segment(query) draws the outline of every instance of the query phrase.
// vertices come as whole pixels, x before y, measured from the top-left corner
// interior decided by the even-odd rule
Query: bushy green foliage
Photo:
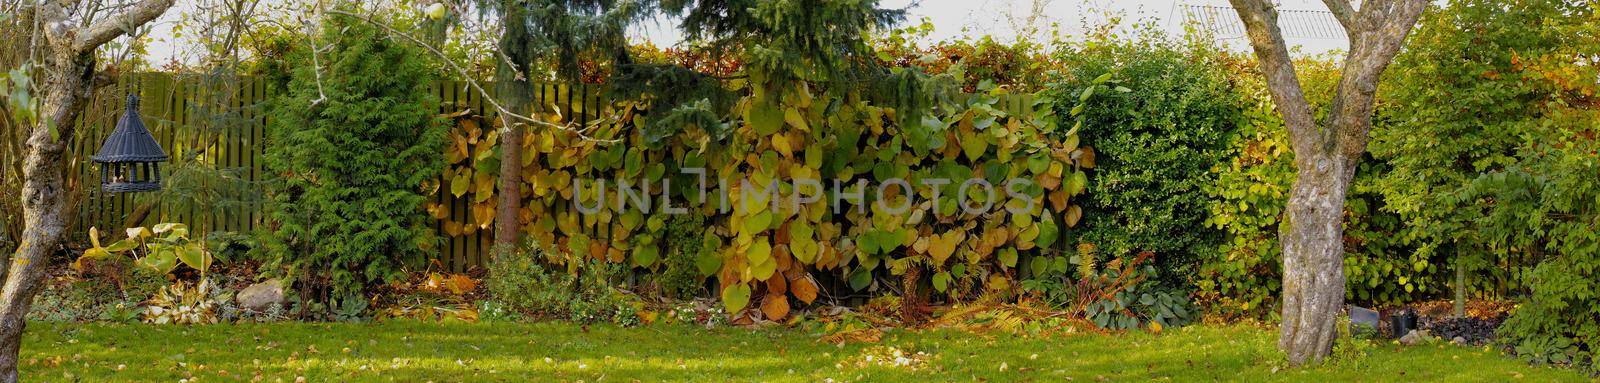
[[[1476,222],[1493,247],[1503,252],[1527,252],[1540,261],[1526,270],[1527,286],[1531,293],[1498,332],[1522,358],[1533,362],[1575,365],[1591,370],[1600,365],[1600,231],[1600,183],[1596,183],[1594,175],[1600,174],[1600,160],[1594,156],[1600,145],[1594,138],[1600,131],[1600,112],[1588,110],[1551,124],[1559,127],[1549,132],[1552,140],[1530,145],[1526,149],[1535,153],[1505,171],[1481,176],[1463,191],[1462,199],[1486,207],[1487,213]],[[1551,147],[1542,143],[1559,143]]]
[[[1224,232],[1216,252],[1206,255],[1195,276],[1197,300],[1211,313],[1229,317],[1269,318],[1276,315],[1276,305],[1281,289],[1281,245],[1278,239],[1278,227],[1296,173],[1287,134],[1254,61],[1241,55],[1231,55],[1221,61],[1227,71],[1247,74],[1235,77],[1235,92],[1248,101],[1240,130],[1229,138],[1227,159],[1213,167],[1218,181],[1204,188],[1211,199],[1206,225]],[[1346,202],[1345,233],[1345,272],[1348,280],[1346,298],[1350,303],[1368,306],[1389,306],[1434,297],[1444,292],[1449,279],[1435,259],[1412,250],[1397,234],[1407,228],[1398,216],[1384,208],[1384,199],[1369,187],[1373,179],[1389,172],[1387,165],[1368,161],[1360,165]],[[1310,102],[1321,114],[1333,96],[1340,75],[1337,61],[1323,55],[1297,59],[1298,74]]]
[[[872,40],[880,64],[886,67],[911,68],[933,75],[948,74],[958,80],[963,92],[977,92],[980,84],[986,82],[1018,92],[1037,92],[1047,85],[1056,61],[1047,54],[1046,46],[1032,41],[1001,42],[989,36],[972,39],[956,39],[930,42],[933,24],[925,19],[919,24],[895,29]]]
[[[1511,5],[1498,1],[1459,1],[1430,14],[1395,63],[1382,94],[1385,101],[1370,148],[1375,158],[1392,168],[1374,180],[1371,189],[1384,197],[1387,208],[1401,215],[1407,224],[1399,239],[1415,243],[1421,258],[1432,258],[1445,267],[1463,266],[1475,274],[1471,281],[1491,287],[1519,278],[1506,272],[1509,259],[1498,258],[1478,237],[1472,223],[1479,212],[1453,203],[1452,195],[1480,174],[1499,171],[1521,160],[1520,146],[1530,128],[1545,119],[1546,104],[1564,96],[1538,67],[1537,61],[1566,54],[1562,51],[1582,44],[1569,26],[1584,19],[1576,8],[1587,7],[1580,2],[1560,0],[1524,0]]]
[[[667,248],[663,259],[664,269],[659,276],[658,283],[667,296],[679,299],[691,299],[705,291],[704,280],[696,262],[701,256],[705,249],[702,232],[705,228],[704,216],[696,214],[673,215],[668,222],[666,240]]]
[[[639,308],[638,302],[612,287],[612,278],[626,271],[627,267],[595,261],[569,265],[566,270],[551,268],[532,250],[502,251],[490,265],[489,276],[486,280],[489,291],[493,298],[511,311],[542,317],[561,318],[584,323],[610,323],[622,325],[633,325],[639,323],[637,312]]]
[[[1094,244],[1106,258],[1128,256],[1144,250],[1157,253],[1157,267],[1179,277],[1191,271],[1200,254],[1211,251],[1220,233],[1204,225],[1210,200],[1203,188],[1218,181],[1209,170],[1227,156],[1227,138],[1240,128],[1244,106],[1229,81],[1230,74],[1216,64],[1218,53],[1199,43],[1183,46],[1157,35],[1147,34],[1132,40],[1098,40],[1058,52],[1068,71],[1049,91],[1058,94],[1057,116],[1067,116],[1070,109],[1081,108],[1081,134],[1085,144],[1096,148],[1096,166],[1090,174],[1089,198],[1084,201],[1084,219],[1078,229],[1066,232],[1075,241]],[[1080,101],[1079,91],[1096,78],[1107,75],[1122,80],[1115,90]],[[1061,126],[1072,126],[1078,121],[1062,120]]]
[[[1468,269],[1471,290],[1504,292],[1504,285],[1525,287],[1527,298],[1499,332],[1528,361],[1595,366],[1600,338],[1600,262],[1600,192],[1595,181],[1600,169],[1596,126],[1600,126],[1600,105],[1594,96],[1600,89],[1594,59],[1600,52],[1600,24],[1591,2],[1564,0],[1519,0],[1515,1],[1456,1],[1429,14],[1396,65],[1394,80],[1382,95],[1393,103],[1381,113],[1386,123],[1374,128],[1372,151],[1393,168],[1373,184],[1391,209],[1405,218],[1408,230],[1402,238],[1417,242],[1419,251],[1444,253],[1449,264]]]
[[[361,292],[366,285],[398,278],[404,267],[421,264],[435,238],[420,207],[425,198],[423,184],[436,178],[443,163],[438,149],[443,147],[444,129],[434,115],[435,102],[430,95],[434,71],[427,66],[425,53],[404,42],[384,37],[377,27],[342,17],[329,17],[315,40],[325,48],[316,53],[301,48],[289,54],[291,72],[270,104],[271,119],[264,159],[269,173],[277,177],[270,183],[267,213],[270,223],[261,235],[268,264],[284,269],[318,296],[345,296]]]

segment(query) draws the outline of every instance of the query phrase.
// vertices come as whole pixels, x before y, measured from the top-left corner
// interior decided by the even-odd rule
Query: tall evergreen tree
[[[423,214],[418,211],[426,196],[420,188],[425,182],[436,179],[443,164],[437,151],[444,145],[445,129],[435,119],[436,101],[431,99],[433,72],[417,48],[399,40],[381,37],[378,27],[341,15],[325,20],[318,40],[332,49],[315,51],[306,48],[291,54],[290,79],[271,106],[272,119],[265,156],[267,168],[280,178],[271,183],[267,213],[276,226],[266,245],[293,271],[309,278],[310,293],[329,293],[333,297],[360,293],[363,285],[397,278],[405,266],[420,266],[427,255],[422,248],[436,239]]]

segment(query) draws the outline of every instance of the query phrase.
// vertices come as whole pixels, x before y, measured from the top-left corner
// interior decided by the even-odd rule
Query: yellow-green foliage
[[[935,115],[898,119],[895,110],[870,104],[854,97],[832,98],[813,94],[808,83],[795,83],[744,97],[735,109],[739,118],[715,127],[692,125],[652,146],[634,128],[649,105],[624,103],[606,107],[583,137],[567,130],[533,129],[525,140],[522,224],[526,233],[544,248],[547,261],[575,266],[594,258],[659,271],[663,257],[692,257],[702,275],[717,278],[720,295],[732,312],[755,306],[770,320],[787,316],[791,296],[803,304],[817,299],[819,273],[830,273],[858,290],[874,288],[874,275],[901,274],[916,267],[937,291],[956,296],[985,288],[1004,288],[1034,267],[1067,264],[1054,246],[1063,228],[1077,223],[1083,212],[1073,201],[1088,185],[1083,168],[1092,166],[1093,150],[1079,145],[1076,134],[1055,126],[1047,108],[1039,115],[1021,116],[1001,111],[1000,103],[1020,97],[995,88],[940,107]],[[453,236],[492,226],[494,199],[496,137],[483,118],[461,115],[447,154],[447,187],[439,188],[460,197],[472,193],[470,222],[449,221],[448,206],[433,204],[426,206]],[[662,213],[662,193],[668,193],[672,205],[705,217],[697,254],[664,254],[668,216]],[[963,213],[956,197],[964,180],[981,178],[994,184],[994,204],[982,214]],[[647,213],[634,201],[619,210],[615,181],[626,180],[635,190],[648,181],[652,210]],[[831,184],[839,178],[842,192],[854,193],[856,180],[865,180],[865,207],[848,198],[838,203]],[[604,208],[595,214],[582,214],[574,204],[597,205],[596,180],[606,180]],[[699,198],[699,175],[681,173],[682,168],[706,168],[707,202]],[[1016,186],[1023,199],[1007,195],[1007,179],[1027,179],[1033,187]],[[982,187],[969,187],[968,206],[980,207],[985,199]],[[770,201],[758,190],[778,179],[777,201]],[[922,179],[950,178],[949,185],[924,186]],[[916,195],[885,179],[904,178]],[[793,208],[796,195],[820,200]],[[561,124],[572,117],[550,114],[542,117]],[[898,214],[891,211],[908,202],[912,207]],[[817,180],[822,189],[795,180]],[[756,191],[740,190],[745,178]],[[661,180],[670,180],[672,190],[663,190]],[[874,202],[881,185],[885,200]],[[722,212],[723,194],[730,209]]]

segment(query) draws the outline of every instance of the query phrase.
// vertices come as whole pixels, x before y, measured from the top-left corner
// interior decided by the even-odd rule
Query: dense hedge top
[[[785,293],[809,304],[818,294],[817,273],[832,273],[858,290],[875,288],[873,273],[903,274],[910,269],[926,270],[937,290],[958,296],[991,288],[1002,289],[1030,271],[1017,265],[1065,268],[1066,262],[1054,248],[1063,226],[1075,225],[1083,213],[1072,201],[1088,186],[1084,168],[1093,166],[1093,151],[1078,144],[1076,133],[1057,129],[1048,113],[1040,117],[1011,115],[994,107],[1006,92],[996,90],[943,106],[911,126],[899,125],[894,110],[854,100],[815,98],[803,84],[784,96],[748,96],[739,102],[740,118],[726,122],[730,136],[714,137],[705,127],[692,126],[652,147],[633,127],[643,110],[631,103],[613,106],[584,138],[572,131],[544,130],[529,133],[524,160],[524,231],[553,263],[577,264],[584,259],[602,259],[652,270],[661,269],[669,205],[705,217],[699,254],[668,254],[693,258],[702,276],[717,278],[725,304],[735,313],[760,296],[761,311],[771,320],[786,316],[789,306]],[[448,154],[450,192],[461,197],[473,191],[472,222],[446,222],[457,231],[487,228],[493,220],[496,134],[477,116],[460,116]],[[705,169],[706,200],[699,194],[700,175],[684,170]],[[617,182],[628,183],[627,206],[621,205]],[[441,220],[449,216],[446,206],[427,206]],[[773,194],[761,194],[773,180],[778,185]],[[604,202],[596,180],[605,181]],[[1053,262],[1029,262],[1040,257]]]

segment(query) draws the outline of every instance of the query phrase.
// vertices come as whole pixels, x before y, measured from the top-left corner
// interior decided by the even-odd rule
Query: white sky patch
[[[1229,5],[1226,0],[1044,0],[1044,12],[1036,18],[1037,38],[1049,39],[1052,28],[1067,39],[1082,36],[1086,28],[1105,23],[1107,11],[1119,15],[1124,23],[1149,22],[1175,36],[1184,34],[1186,6],[1218,7],[1215,16],[1216,23],[1237,23],[1237,16],[1226,9]],[[935,41],[992,36],[1000,41],[1013,41],[1017,38],[1019,23],[1033,13],[1034,0],[882,0],[881,6],[892,8],[908,8],[906,25],[918,25],[925,19],[935,27],[929,38]],[[1299,46],[1301,53],[1316,54],[1348,48],[1348,41],[1341,37],[1328,38],[1329,34],[1305,32],[1337,26],[1330,16],[1320,19],[1327,8],[1318,0],[1278,0],[1279,9],[1287,14],[1281,22],[1290,46]],[[147,60],[157,67],[174,60],[191,64],[199,55],[186,39],[173,37],[172,29],[182,12],[194,12],[194,0],[179,0],[172,10],[153,23]],[[629,33],[631,38],[650,42],[659,47],[673,46],[682,42],[682,34],[676,29],[677,21],[664,16],[633,26]],[[1225,46],[1238,50],[1248,49],[1248,44],[1241,35],[1217,36]],[[1311,11],[1309,17],[1289,17],[1290,11]]]

